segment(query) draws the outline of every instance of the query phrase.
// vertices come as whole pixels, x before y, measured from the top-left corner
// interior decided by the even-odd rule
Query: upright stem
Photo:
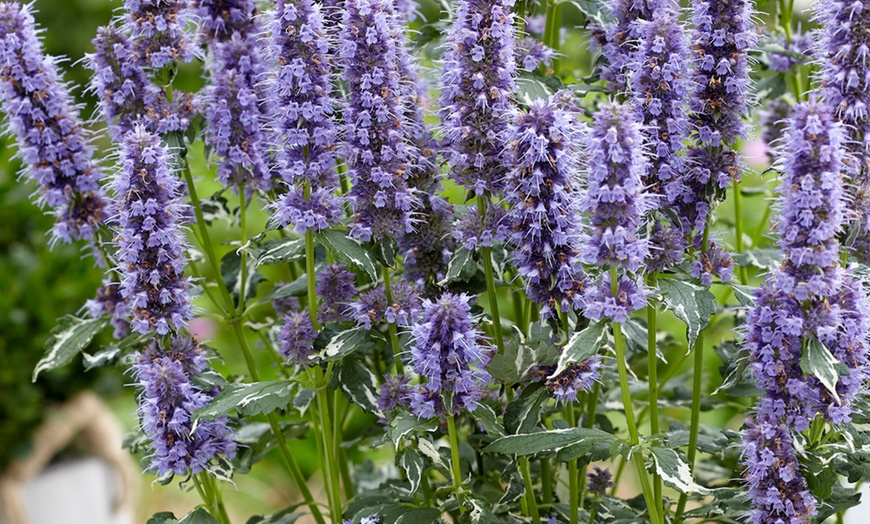
[[[579,524],[579,503],[580,489],[578,485],[578,459],[568,461],[569,487],[569,524]],[[575,427],[577,423],[577,419],[575,414],[573,402],[569,402],[566,407],[566,411],[569,427]]]
[[[742,201],[742,196],[738,181],[734,183],[733,187],[734,191],[734,205],[736,232],[736,249],[738,254],[742,254],[744,251],[743,226]],[[744,266],[738,266],[738,276],[741,284],[746,285],[748,281],[747,272],[747,268]]]
[[[395,323],[387,322],[388,330],[397,373],[402,375],[404,371],[403,363],[401,357],[401,348],[397,333],[397,329]],[[391,288],[391,283],[389,269],[388,267],[384,266],[383,271],[383,277],[385,288],[385,293],[388,307],[393,304],[393,298]]]
[[[523,479],[525,494],[526,504],[529,510],[529,514],[532,519],[533,524],[540,524],[540,517],[532,481],[530,464],[527,456],[521,456],[519,459],[519,466]]]
[[[455,415],[447,415],[448,435],[450,443],[451,455],[451,462],[453,483],[460,509],[460,513],[464,514],[465,510],[461,500],[463,496],[462,480],[459,453],[458,437],[455,425]]]
[[[341,496],[337,463],[335,453],[334,437],[331,424],[327,384],[328,380],[320,367],[315,367],[315,373],[317,378],[316,399],[318,406],[317,410],[319,417],[317,421],[324,445],[323,456],[325,481],[330,485],[328,490],[331,516],[334,523],[341,522],[342,515]]]
[[[635,420],[631,396],[628,385],[628,376],[621,323],[613,322],[615,350],[621,391],[629,434],[629,441],[632,447],[636,447],[639,443],[639,435]],[[658,504],[654,497],[646,469],[642,452],[635,449],[631,456],[639,478],[651,521],[655,524],[664,524],[658,511]],[[618,275],[615,266],[610,265],[610,274],[613,296],[617,294]]]
[[[543,43],[547,46],[556,51],[556,53],[552,60],[553,68],[554,73],[559,73],[559,58],[561,20],[561,2],[558,0],[548,0],[546,13],[545,30],[543,37]]]
[[[497,293],[495,287],[491,250],[489,246],[481,248],[484,266],[484,270],[487,289],[491,312],[493,319],[493,328],[495,336],[498,354],[504,354],[504,342],[498,303]],[[486,203],[483,196],[477,197],[477,209],[482,223],[484,218],[486,210]]]
[[[650,412],[650,431],[652,435],[658,435],[660,431],[658,406],[657,401],[658,397],[657,368],[658,364],[657,357],[657,305],[651,300],[647,310],[648,338],[647,342],[648,360],[648,388]],[[653,490],[656,501],[660,503],[659,510],[664,516],[664,509],[662,501],[662,480],[658,474],[653,474]],[[657,273],[652,273],[648,279],[649,288],[655,288],[657,283]]]
[[[312,325],[315,331],[319,331],[318,311],[316,285],[314,236],[313,232],[310,228],[305,231],[305,251],[308,305],[309,313]],[[304,188],[304,196],[307,201],[310,197],[310,182],[306,182]]]
[[[584,427],[589,428],[593,428],[596,415],[597,407],[601,389],[601,382],[596,382],[591,393],[587,394],[586,405],[586,419],[584,422]],[[585,504],[585,494],[587,482],[586,481],[587,464],[584,464],[579,474],[580,487],[579,502],[581,509]]]

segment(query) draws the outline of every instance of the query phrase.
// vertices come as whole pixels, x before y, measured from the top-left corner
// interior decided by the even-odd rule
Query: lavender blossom
[[[219,180],[227,186],[235,187],[241,184],[252,184],[266,191],[273,185],[268,164],[266,134],[264,128],[270,110],[263,82],[266,69],[260,35],[262,30],[255,15],[256,9],[253,0],[199,0],[196,11],[201,21],[201,31],[212,52],[212,59],[207,63],[210,74],[210,83],[205,90],[201,102],[207,122],[205,139],[219,158],[217,172]]]
[[[552,65],[552,62],[556,52],[552,49],[546,46],[539,40],[533,37],[526,37],[520,39],[516,42],[515,51],[516,55],[515,60],[518,64],[522,64],[522,69],[528,72],[532,72],[538,69],[542,65],[548,68]]]
[[[648,240],[649,248],[644,264],[646,271],[651,273],[658,272],[674,267],[682,261],[686,246],[685,239],[680,228],[673,225],[665,225],[660,221],[655,221]]]
[[[337,263],[326,266],[317,273],[317,281],[316,288],[317,296],[321,298],[322,302],[319,318],[321,322],[343,322],[349,320],[351,311],[349,305],[357,291],[355,285],[355,279],[354,274],[347,270],[344,265]]]
[[[813,45],[813,39],[810,33],[798,33],[793,35],[790,45],[787,41],[785,37],[779,37],[778,42],[786,52],[778,52],[772,51],[767,53],[768,62],[771,69],[780,72],[786,73],[792,70],[796,66],[804,63],[807,58],[811,58],[814,54]],[[794,55],[803,55],[801,58]]]
[[[780,97],[776,99],[767,102],[763,111],[760,111],[760,126],[763,128],[762,139],[767,147],[766,154],[771,164],[779,156],[777,149],[786,126],[786,121],[791,112],[792,104],[784,97]]]
[[[472,298],[465,294],[444,293],[437,301],[425,300],[423,304],[423,316],[421,321],[415,323],[411,329],[411,361],[416,372],[427,381],[412,393],[411,411],[418,416],[428,418],[435,414],[430,408],[432,404],[431,396],[449,393],[452,401],[450,412],[455,414],[461,407],[471,412],[476,408],[490,379],[485,369],[491,358],[488,352],[479,343],[483,335],[473,324],[470,302]]]
[[[175,62],[190,62],[194,56],[195,47],[183,30],[190,17],[186,0],[125,0],[125,26],[129,30],[137,59],[156,71]]]
[[[302,311],[289,313],[283,317],[283,321],[278,338],[280,343],[279,351],[286,360],[293,364],[306,365],[311,363],[310,358],[314,351],[313,343],[317,336],[312,324],[311,318],[308,312]]]
[[[401,282],[396,282],[391,285],[392,303],[387,300],[385,287],[381,285],[361,294],[358,301],[350,304],[351,316],[355,321],[366,329],[371,329],[372,325],[382,322],[391,323],[401,327],[407,327],[413,324],[419,315],[421,306],[418,291],[413,287]]]
[[[462,0],[457,4],[455,18],[448,33],[445,53],[442,58],[440,108],[443,136],[443,152],[450,168],[450,176],[458,183],[479,196],[487,192],[500,193],[504,186],[504,174],[507,170],[505,154],[507,132],[512,105],[511,100],[515,87],[514,81],[515,67],[513,0]]]
[[[323,26],[319,8],[315,8],[310,0],[278,0],[274,14],[271,45],[272,62],[279,64],[270,84],[271,97],[274,101],[274,132],[277,143],[277,163],[284,180],[291,189],[274,206],[273,220],[284,228],[293,223],[301,234],[309,229],[320,231],[333,225],[339,220],[342,210],[341,201],[335,194],[339,180],[334,170],[336,130],[333,120],[333,102],[330,97],[328,42]]]
[[[183,275],[187,248],[182,221],[185,214],[185,206],[179,195],[180,181],[170,172],[168,154],[159,137],[149,132],[143,127],[139,126],[124,136],[121,149],[121,168],[112,185],[118,197],[117,238],[119,268],[121,272],[121,294],[127,301],[132,320],[131,327],[141,333],[155,332],[161,335],[183,328],[192,315],[189,292],[189,279]]]
[[[162,134],[186,130],[195,112],[191,96],[178,94],[171,104],[162,90],[149,80],[141,64],[136,58],[132,43],[119,29],[113,26],[106,26],[98,29],[97,35],[92,41],[96,52],[86,55],[87,67],[93,71],[89,87],[100,98],[100,111],[109,128],[113,138],[119,141],[138,124],[145,126],[150,132]]]
[[[506,214],[503,208],[491,205],[486,208],[482,221],[478,210],[474,208],[470,209],[454,222],[453,233],[455,241],[470,251],[480,247],[488,247],[497,242],[505,240],[509,232],[507,227]]]
[[[382,424],[388,425],[395,410],[402,406],[408,406],[410,403],[411,387],[409,385],[410,379],[401,374],[394,376],[387,373],[384,377],[384,381],[381,385],[377,401],[378,408],[383,415],[378,421]]]
[[[207,370],[209,365],[203,351],[195,341],[185,335],[172,338],[168,343],[155,342],[139,353],[132,370],[140,391],[138,411],[142,430],[149,439],[149,469],[156,470],[158,476],[196,474],[202,471],[215,456],[220,455],[232,458],[237,450],[225,417],[202,421],[193,429],[191,418],[195,411],[209,404],[217,392],[203,389],[192,380],[194,376]]]
[[[350,0],[345,3],[344,25],[338,49],[344,66],[343,78],[347,85],[348,100],[344,113],[346,123],[345,132],[348,172],[354,184],[349,196],[355,214],[350,234],[365,241],[379,240],[387,236],[398,238],[412,230],[411,210],[414,200],[408,186],[407,175],[408,163],[415,154],[403,128],[404,112],[400,99],[401,93],[398,49],[392,26],[395,15],[392,5],[384,0]]]
[[[684,169],[683,143],[688,134],[688,120],[685,109],[692,83],[685,64],[690,60],[685,33],[675,9],[663,9],[653,12],[650,21],[641,22],[638,31],[640,38],[635,58],[636,72],[630,79],[633,92],[632,107],[641,120],[648,150],[650,154],[650,165],[644,182],[651,192],[661,193],[663,185],[680,176]]]
[[[58,72],[56,60],[43,53],[30,6],[13,3],[0,3],[0,100],[8,122],[7,132],[15,137],[26,175],[40,185],[39,203],[51,207],[56,220],[52,230],[53,241],[69,242],[73,240],[92,238],[103,223],[107,203],[99,184],[101,174],[79,117],[78,110]]]
[[[119,340],[129,334],[130,330],[130,325],[126,318],[128,316],[127,309],[127,303],[121,293],[119,283],[109,279],[104,279],[94,298],[86,301],[85,308],[91,318],[98,318],[104,315],[108,315],[113,328],[113,337]]]
[[[281,315],[289,313],[301,311],[301,307],[300,302],[297,296],[290,295],[276,298],[272,301],[272,305],[275,312]],[[290,284],[278,283],[275,286],[275,291],[279,291]]]
[[[593,466],[593,471],[587,474],[589,492],[594,496],[599,497],[605,495],[608,489],[612,488],[615,484],[613,481],[613,475],[607,467],[603,469],[597,466]]]
[[[601,359],[596,355],[586,360],[571,366],[557,376],[552,376],[557,366],[535,366],[530,372],[530,376],[533,381],[539,382],[543,381],[550,393],[556,401],[569,403],[577,401],[579,394],[591,390],[595,382],[600,378]]]
[[[646,306],[647,292],[640,279],[634,280],[626,275],[619,275],[615,292],[612,287],[609,274],[604,274],[600,283],[596,286],[588,286],[583,297],[585,305],[584,313],[589,319],[596,320],[608,319],[614,322],[621,323],[627,321],[634,312]]]
[[[699,258],[693,262],[690,271],[690,276],[700,279],[703,286],[708,286],[712,285],[712,278],[714,275],[719,277],[720,281],[724,283],[730,281],[734,270],[734,263],[730,253],[720,247],[717,243],[710,241],[707,249],[699,254]],[[696,237],[699,244],[701,239]]]
[[[579,143],[584,131],[573,112],[560,106],[558,97],[534,101],[530,106],[528,113],[520,116],[516,125],[511,127],[510,143],[515,144],[515,167],[511,170],[506,198],[511,204],[508,216],[511,224],[510,240],[514,247],[513,260],[519,276],[525,277],[527,297],[542,306],[541,315],[545,317],[555,316],[560,311],[567,311],[579,303],[586,278],[579,257],[580,221],[576,206],[578,198],[577,188],[572,178],[579,168]]]

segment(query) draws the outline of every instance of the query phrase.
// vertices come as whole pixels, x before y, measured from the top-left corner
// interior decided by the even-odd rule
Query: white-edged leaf
[[[705,494],[708,490],[701,486],[697,485],[694,481],[688,464],[679,453],[670,448],[655,446],[648,448],[653,458],[655,470],[662,479],[664,483],[682,493],[694,493]]]
[[[699,334],[707,325],[711,316],[716,312],[715,296],[706,288],[698,285],[683,281],[671,279],[659,279],[658,284],[663,297],[662,302],[665,308],[673,312],[687,327],[688,350],[690,351],[694,346]]]
[[[367,340],[367,331],[360,327],[356,327],[344,331],[340,331],[331,338],[317,358],[318,361],[325,362],[335,361],[341,359],[359,349],[363,347]]]
[[[563,349],[559,359],[557,367],[551,376],[557,376],[573,365],[586,360],[596,354],[606,344],[608,335],[606,322],[597,322],[591,324],[581,331],[574,334]]]
[[[548,397],[547,389],[540,383],[534,383],[523,389],[522,395],[506,406],[504,417],[504,425],[506,432],[510,434],[523,433],[531,433],[537,425],[540,417],[541,407]]]
[[[256,268],[263,265],[283,263],[304,259],[305,254],[305,242],[303,238],[284,238],[271,241],[263,245],[263,250],[259,252],[256,258]]]
[[[570,446],[576,445],[588,440],[598,442],[615,440],[614,436],[599,429],[572,427],[568,428],[504,436],[496,440],[484,448],[484,452],[517,455],[530,455],[546,451],[557,452]]]
[[[839,362],[825,345],[814,338],[807,342],[800,360],[800,365],[802,372],[806,375],[816,377],[825,387],[834,399],[840,402],[839,396],[836,390],[840,375],[838,371]]]
[[[379,392],[379,388],[376,375],[359,359],[355,358],[342,359],[334,368],[330,387],[340,389],[350,401],[367,412],[382,416],[383,414],[378,407],[377,399]]]
[[[387,434],[394,443],[397,450],[400,441],[417,430],[427,432],[435,431],[439,423],[435,419],[427,420],[422,420],[405,409],[400,409],[394,415],[390,421],[390,425],[387,430]]]
[[[336,259],[343,263],[351,265],[358,268],[367,273],[372,280],[377,280],[378,276],[378,269],[373,257],[369,251],[362,245],[355,240],[348,236],[346,232],[338,230],[328,229],[323,231],[316,233],[316,237],[321,244],[331,252]]]
[[[495,438],[506,436],[505,430],[501,423],[499,423],[496,412],[488,405],[481,403],[471,412],[471,416],[477,421],[487,434]]]
[[[411,485],[411,492],[415,492],[419,489],[426,466],[425,460],[423,456],[413,448],[407,447],[399,452],[396,457],[396,464],[404,473]]]
[[[95,336],[107,326],[109,318],[103,317],[92,319],[84,319],[69,315],[60,318],[56,327],[50,331],[52,335],[46,343],[44,356],[40,359],[33,370],[32,379],[35,382],[41,372],[58,368],[68,363],[92,341]]]
[[[235,410],[245,416],[252,416],[269,412],[286,407],[293,399],[296,389],[294,383],[289,380],[276,380],[242,384],[229,384],[214,398],[210,404],[195,412],[193,416],[194,425],[203,420],[211,420],[227,414]]]
[[[448,264],[448,268],[444,279],[436,284],[443,286],[450,282],[459,281],[466,281],[473,276],[476,271],[477,267],[473,257],[473,251],[460,246],[456,251],[451,258]]]

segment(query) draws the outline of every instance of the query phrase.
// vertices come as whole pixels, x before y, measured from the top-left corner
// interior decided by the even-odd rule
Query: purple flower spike
[[[339,220],[342,210],[341,201],[335,193],[338,185],[338,178],[334,170],[336,130],[333,120],[333,102],[330,96],[330,67],[328,53],[328,42],[322,23],[319,7],[315,8],[310,0],[278,0],[274,14],[271,45],[272,61],[279,65],[270,82],[269,90],[274,101],[273,116],[278,168],[290,191],[275,204],[273,220],[283,227],[293,224],[301,234],[310,229],[320,231],[333,225]],[[306,185],[309,193],[306,199]]]
[[[54,58],[44,55],[30,7],[13,2],[0,4],[0,101],[8,122],[8,132],[15,137],[26,175],[40,185],[39,203],[52,207],[56,220],[52,233],[53,241],[69,242],[73,240],[92,238],[104,221],[107,203],[99,185],[101,174],[78,113],[78,109],[59,75]]]
[[[613,291],[609,274],[605,273],[600,284],[596,286],[587,286],[583,297],[585,315],[590,319],[597,320],[607,319],[619,323],[627,321],[634,312],[646,306],[647,292],[640,280],[635,281],[627,276],[619,276],[617,283],[617,289],[615,294]]]
[[[350,0],[345,3],[344,27],[341,33],[339,50],[344,69],[343,77],[347,85],[348,99],[344,114],[346,125],[344,131],[348,172],[354,184],[349,196],[355,215],[351,230],[353,236],[364,241],[379,240],[387,236],[398,238],[413,230],[411,212],[415,200],[408,186],[408,164],[415,155],[404,128],[404,109],[401,104],[402,87],[400,83],[399,51],[393,28],[395,12],[391,3],[384,0]]]
[[[557,366],[535,366],[529,373],[533,381],[544,382],[548,390],[555,400],[568,403],[577,401],[578,394],[589,391],[600,377],[601,359],[596,355],[582,362],[571,366],[557,376],[551,376]]]
[[[480,195],[487,191],[499,194],[505,185],[506,161],[506,139],[514,91],[515,59],[513,0],[461,0],[457,5],[455,18],[447,36],[447,42],[441,69],[440,113],[442,122],[444,155],[450,167],[450,176],[468,190]]]
[[[189,62],[194,58],[195,47],[183,30],[190,21],[190,14],[186,0],[125,0],[125,26],[129,30],[137,58],[153,70],[156,71],[174,62]]]
[[[313,327],[310,315],[307,311],[289,313],[283,317],[283,321],[278,338],[280,343],[279,350],[281,354],[289,362],[293,364],[308,365],[312,363],[310,358],[314,351],[314,341],[317,335]]]
[[[130,330],[130,325],[126,318],[128,315],[126,301],[121,293],[119,283],[110,279],[104,279],[94,298],[87,300],[85,304],[88,314],[92,318],[98,318],[104,315],[110,315],[110,321],[114,329],[113,334],[114,338],[119,340],[129,334]]]
[[[240,184],[251,184],[267,191],[273,184],[268,164],[265,125],[270,111],[264,83],[265,69],[261,37],[262,30],[255,15],[256,9],[253,0],[199,0],[196,11],[201,21],[201,32],[212,52],[211,61],[207,64],[210,72],[210,85],[205,89],[201,102],[206,120],[206,140],[219,158],[217,172],[219,180],[226,185],[234,188]]]
[[[486,209],[482,220],[476,208],[472,208],[467,211],[458,219],[454,222],[453,233],[455,241],[470,251],[480,247],[492,246],[494,242],[504,241],[508,234],[506,215],[504,209],[498,206],[490,205]]]
[[[350,319],[350,309],[349,305],[357,291],[354,274],[347,270],[344,265],[338,263],[327,266],[317,273],[317,281],[316,288],[317,296],[322,299],[321,310],[319,316],[320,322],[343,322]]]
[[[510,240],[514,247],[513,258],[518,274],[526,279],[526,291],[529,298],[542,306],[540,314],[546,318],[571,309],[579,300],[586,279],[579,256],[580,240],[577,185],[572,178],[579,169],[579,151],[583,130],[573,111],[561,107],[561,101],[557,97],[532,102],[528,113],[520,116],[517,124],[511,128],[510,143],[515,144],[515,166],[510,175],[506,199],[511,203],[509,217],[511,225]]]
[[[100,111],[109,128],[113,138],[120,141],[126,133],[132,131],[136,124],[146,126],[149,131],[160,134],[186,130],[195,112],[191,96],[178,94],[171,104],[162,90],[150,81],[136,55],[130,40],[115,26],[106,26],[98,29],[97,35],[92,41],[96,52],[87,55],[87,67],[93,71],[90,87],[100,100]]]
[[[391,285],[392,303],[388,303],[386,296],[385,287],[381,285],[359,296],[359,301],[350,304],[351,315],[355,321],[366,329],[371,329],[372,325],[382,322],[391,323],[401,327],[407,327],[413,324],[419,315],[421,306],[418,292],[413,286],[400,282],[396,282]]]
[[[528,72],[533,72],[541,66],[550,67],[556,52],[552,49],[546,46],[539,40],[533,37],[526,36],[520,39],[516,42],[516,62],[522,65],[522,69]]]
[[[180,182],[170,171],[167,151],[160,138],[138,126],[124,137],[121,149],[121,169],[114,181],[114,189],[118,197],[117,238],[119,267],[122,276],[121,293],[127,301],[132,320],[131,327],[141,333],[155,332],[162,335],[181,329],[193,315],[189,295],[189,279],[183,275],[187,247],[182,223],[186,207],[179,196]]]
[[[397,408],[410,405],[411,388],[409,385],[410,380],[402,374],[394,376],[386,373],[383,382],[380,387],[380,391],[377,400],[378,409],[382,412],[383,417],[379,418],[379,422],[388,426],[393,413]]]
[[[149,439],[148,450],[149,469],[155,470],[158,476],[196,474],[202,471],[215,456],[220,455],[231,458],[235,455],[236,447],[225,416],[212,420],[201,421],[194,430],[191,418],[195,411],[209,404],[218,391],[203,389],[193,381],[193,377],[209,369],[207,359],[199,345],[188,336],[176,336],[166,344],[155,342],[138,354],[132,371],[140,390],[138,411],[142,430]]]
[[[607,491],[615,485],[612,474],[608,468],[603,469],[597,466],[593,466],[593,471],[587,474],[588,482],[588,489],[593,496],[601,496],[605,495]]]
[[[411,411],[419,417],[430,418],[436,414],[432,397],[450,393],[452,397],[452,414],[463,408],[471,412],[476,408],[490,379],[485,369],[491,357],[488,351],[479,344],[484,334],[474,327],[470,303],[472,297],[465,294],[444,293],[437,301],[425,300],[423,304],[423,316],[421,321],[414,324],[411,329],[411,360],[414,370],[427,381],[412,392]]]

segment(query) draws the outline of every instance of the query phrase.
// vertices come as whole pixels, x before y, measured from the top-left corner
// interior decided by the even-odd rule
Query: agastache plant
[[[189,62],[194,58],[195,50],[193,41],[184,31],[185,27],[190,21],[190,13],[187,0],[125,0],[125,25],[130,33],[137,59],[154,72],[178,62]]]
[[[16,138],[25,174],[39,185],[38,202],[51,208],[56,220],[52,232],[52,240],[65,242],[93,238],[107,217],[107,203],[99,184],[102,174],[94,157],[94,152],[76,106],[58,72],[57,60],[45,54],[37,37],[38,32],[30,7],[15,3],[0,3],[0,93],[8,123],[7,132]]]

